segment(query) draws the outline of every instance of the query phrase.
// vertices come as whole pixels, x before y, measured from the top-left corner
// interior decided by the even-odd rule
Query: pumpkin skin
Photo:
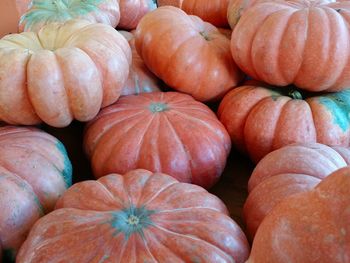
[[[262,223],[257,232],[252,247],[252,251],[248,263],[253,263],[266,262],[267,257],[271,263],[284,262],[315,262],[326,263],[330,262],[339,263],[349,262],[350,258],[350,197],[349,193],[350,185],[350,167],[345,167],[335,172],[323,180],[316,188],[306,192],[294,195],[278,204]]]
[[[53,0],[49,1],[45,0],[33,0],[29,9],[21,18],[20,23],[20,31],[38,31],[45,25],[51,23],[63,23],[72,19],[83,19],[95,23],[103,23],[115,27],[118,25],[120,18],[120,13],[118,0]]]
[[[31,227],[43,214],[53,210],[57,200],[72,183],[72,167],[64,147],[56,138],[35,128],[30,128],[6,126],[0,128],[0,178],[1,182],[0,187],[0,250],[6,250],[8,254],[16,255],[17,250],[25,239]]]
[[[100,262],[104,260],[111,262],[236,262],[244,262],[249,254],[249,247],[243,232],[235,222],[228,216],[226,208],[222,201],[202,188],[197,186],[179,182],[168,175],[157,173],[153,174],[145,170],[133,170],[124,175],[112,174],[101,178],[97,181],[86,181],[73,185],[58,202],[55,211],[38,221],[33,228],[28,238],[22,247],[17,258],[17,262],[44,262],[66,260],[70,262]],[[82,247],[81,240],[85,240]]]
[[[174,92],[155,92],[122,97],[114,104],[102,110],[93,121],[87,124],[84,140],[85,153],[91,158],[93,174],[98,177],[111,173],[124,173],[130,170],[140,168],[156,172],[164,172],[174,177],[180,181],[197,184],[206,188],[210,187],[217,181],[224,169],[231,145],[227,132],[211,110],[205,105],[196,101],[191,97],[185,94]]]
[[[147,13],[157,8],[157,4],[156,4],[155,0],[119,0],[121,15],[120,21],[118,25],[118,28],[129,30],[135,29],[137,26],[142,17]]]
[[[119,98],[121,90],[127,78],[131,61],[131,50],[125,38],[111,27],[103,24],[93,24],[87,21],[71,20],[63,24],[50,24],[42,28],[38,33],[28,32],[6,36],[0,40],[0,120],[13,124],[33,125],[43,122],[56,127],[65,127],[74,119],[81,121],[87,121],[96,116],[100,108],[108,105],[114,102]]]
[[[180,9],[170,6],[166,6],[158,8],[144,16],[137,27],[135,35],[135,45],[139,54],[143,59],[148,68],[160,78],[169,86],[178,91],[190,94],[197,100],[202,101],[206,101],[219,99],[230,89],[237,85],[243,76],[235,64],[230,53],[230,41],[213,26],[197,17],[188,15]]]
[[[250,85],[237,88],[229,92],[224,98],[219,107],[218,114],[220,121],[224,124],[230,135],[233,143],[241,152],[247,152],[253,161],[257,162],[267,154],[272,151],[293,143],[303,143],[316,142],[332,146],[349,146],[350,142],[350,118],[348,114],[350,110],[350,90],[335,93],[323,94],[307,94],[306,99],[302,99],[302,93],[292,89],[290,92],[286,89],[282,90],[254,85]]]
[[[350,148],[340,147],[336,147],[332,148],[325,145],[313,143],[307,144],[295,144],[287,146],[272,152],[267,155],[258,163],[251,176],[248,185],[249,196],[244,204],[243,213],[250,238],[254,236],[259,226],[265,217],[278,203],[294,194],[311,190],[323,179],[333,172],[350,164]]]
[[[249,8],[254,5],[254,4],[263,2],[265,0],[230,0],[228,5],[227,12],[227,16],[228,22],[232,30],[235,27],[243,13]],[[274,0],[270,0],[268,1],[272,1]]]
[[[133,95],[133,94],[137,95],[141,93],[160,91],[160,81],[147,67],[144,63],[142,59],[138,54],[135,47],[135,41],[134,37],[133,32],[119,31],[128,41],[132,52],[132,63],[129,70],[129,75],[127,80],[121,92],[121,95]]]
[[[287,1],[259,3],[248,9],[242,16],[233,31],[231,42],[231,48],[234,59],[238,66],[247,74],[255,79],[277,86],[285,86],[293,84],[299,88],[315,92],[322,91],[340,91],[348,88],[350,84],[349,36],[350,8],[350,1],[328,3],[330,1],[318,0],[293,0]]]

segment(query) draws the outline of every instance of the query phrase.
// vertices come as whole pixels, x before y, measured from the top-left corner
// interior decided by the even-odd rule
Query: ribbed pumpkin
[[[249,195],[244,206],[243,212],[249,235],[253,237],[259,226],[265,217],[278,203],[294,194],[307,191],[314,188],[319,182],[333,172],[350,164],[350,148],[338,147],[331,148],[325,145],[313,143],[307,144],[293,144],[272,152],[263,158],[257,165],[250,178],[248,186]]]
[[[230,0],[228,5],[227,12],[227,16],[228,22],[231,28],[234,29],[241,16],[246,10],[252,6],[257,3],[260,3],[264,1],[275,1],[273,0]]]
[[[136,28],[139,22],[144,15],[149,12],[157,8],[156,0],[119,0],[121,16],[119,24],[118,23],[118,28],[127,29],[131,30]]]
[[[132,63],[129,70],[129,75],[127,80],[121,92],[121,95],[127,95],[138,94],[148,92],[160,91],[160,81],[147,67],[144,63],[142,59],[138,54],[135,47],[135,43],[134,34],[126,31],[118,31],[128,40],[132,53]]]
[[[72,120],[87,121],[96,116],[100,108],[108,105],[116,101],[120,95],[121,90],[126,82],[131,62],[131,50],[125,38],[111,27],[103,24],[93,24],[87,21],[71,20],[62,25],[50,24],[42,28],[38,33],[28,32],[6,36],[0,40],[0,120],[13,124],[20,124],[29,125],[36,124],[42,121],[52,126],[59,127],[67,126]]]
[[[254,162],[258,161],[270,152],[289,144],[298,142],[300,143],[317,142],[328,145],[335,146],[349,146],[350,142],[350,90],[335,93],[313,94],[303,93],[294,88],[281,90],[253,85],[236,88],[228,93],[222,101],[218,111],[219,118],[227,129],[235,146],[243,152],[247,152]]]
[[[249,259],[246,263],[265,263],[267,258],[269,263],[294,262],[342,263],[349,262],[350,258],[350,197],[349,193],[350,185],[350,167],[346,167],[333,173],[321,182],[316,188],[306,192],[294,195],[279,203],[265,219],[259,228],[253,242],[252,251]]]
[[[8,126],[0,127],[0,212],[0,251],[4,250],[3,255],[14,257],[17,251],[24,240],[33,224],[42,216],[53,209],[57,200],[71,184],[72,180],[72,167],[64,147],[57,139],[46,133],[34,128],[24,128]]]
[[[115,27],[118,25],[120,18],[120,13],[118,0],[45,0],[33,0],[29,10],[21,17],[20,26],[20,31],[39,31],[44,25],[55,22],[63,23],[71,19],[82,19],[97,23],[103,23]]]
[[[249,254],[248,242],[241,229],[229,216],[226,208],[222,201],[202,188],[191,184],[180,183],[168,175],[157,173],[153,174],[145,170],[133,170],[124,175],[112,174],[101,178],[97,181],[87,181],[75,184],[66,193],[57,203],[56,210],[38,221],[32,229],[17,258],[17,263],[72,262],[86,263],[91,262],[203,262],[244,263]]]
[[[230,42],[225,35],[221,34],[217,28],[208,23],[204,22],[198,17],[188,15],[180,9],[169,6],[165,6],[157,9],[146,15],[140,22],[136,30],[135,37],[135,44],[138,52],[145,62],[149,69],[153,72],[168,85],[178,91],[190,94],[196,99],[200,101],[205,101],[214,100],[220,98],[229,90],[235,86],[243,77],[234,62],[230,50]]]
[[[229,0],[157,0],[158,6],[164,6],[169,5],[174,6],[180,8],[186,12],[186,13],[191,15],[195,15],[199,17],[205,21],[219,27],[225,27],[228,25],[227,16],[227,11]]]
[[[190,182],[207,188],[213,185],[219,178],[225,166],[226,160],[230,150],[230,139],[224,127],[218,120],[213,112],[205,105],[196,101],[188,95],[175,92],[154,92],[122,97],[114,104],[102,110],[95,119],[87,125],[84,141],[85,151],[91,159],[94,176],[99,177],[114,172],[122,174],[133,169],[141,168],[156,172],[164,172],[183,182]]]
[[[255,79],[260,80],[273,85],[282,86],[293,84],[300,88],[311,91],[338,91],[346,89],[350,86],[350,48],[349,44],[350,34],[350,1],[331,2],[327,0],[291,0],[285,1],[260,3],[253,6],[244,13],[234,29],[231,41],[232,54],[237,65],[247,74]]]

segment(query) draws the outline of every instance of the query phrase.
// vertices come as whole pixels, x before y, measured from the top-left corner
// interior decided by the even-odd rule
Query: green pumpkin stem
[[[291,90],[288,94],[288,96],[292,98],[293,99],[295,99],[302,100],[303,98],[302,94],[297,90]]]
[[[67,5],[61,0],[53,0],[53,4],[57,7],[57,9],[61,11],[61,10],[65,10],[67,9]]]

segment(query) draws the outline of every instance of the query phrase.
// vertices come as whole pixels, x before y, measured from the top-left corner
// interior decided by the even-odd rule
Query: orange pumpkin
[[[131,50],[125,38],[111,27],[103,24],[93,24],[87,21],[71,20],[62,25],[50,24],[42,28],[38,33],[28,32],[6,36],[0,40],[0,120],[13,124],[31,125],[43,122],[56,127],[65,127],[74,119],[81,121],[87,121],[95,117],[101,107],[107,106],[117,100],[127,78],[131,61]]]
[[[231,48],[234,59],[238,66],[247,74],[255,79],[279,86],[285,86],[293,84],[300,88],[311,91],[338,91],[346,89],[350,86],[350,60],[348,59],[350,51],[349,43],[350,19],[350,1],[331,2],[327,0],[291,0],[286,1],[259,3],[248,9],[242,16],[234,29],[231,41]]]
[[[175,92],[155,92],[151,93],[144,93],[137,96],[126,96],[119,99],[117,103],[102,110],[96,118],[88,124],[85,135],[84,142],[85,151],[91,159],[94,176],[99,177],[114,172],[122,174],[133,169],[141,168],[156,172],[164,172],[183,182],[193,183],[207,188],[213,185],[219,178],[225,166],[226,160],[230,150],[230,139],[227,132],[211,110],[205,105],[196,101],[190,96]]]
[[[203,22],[200,18],[188,15],[180,9],[169,6],[159,8],[145,16],[140,22],[136,30],[135,37],[135,43],[137,51],[143,59],[148,68],[152,71],[168,85],[178,91],[190,94],[196,99],[200,101],[207,101],[221,98],[227,91],[235,86],[242,79],[242,75],[233,61],[230,51],[230,42],[225,35],[221,34],[218,29],[208,23]]]
[[[114,262],[229,262],[244,263],[249,254],[249,247],[245,236],[241,229],[228,215],[227,209],[220,199],[200,187],[179,182],[168,175],[157,173],[153,174],[145,170],[133,170],[124,175],[112,174],[101,178],[97,181],[87,181],[75,184],[66,193],[57,203],[56,210],[38,221],[32,229],[17,258],[17,263],[41,263],[53,261],[61,261],[86,263],[107,261]]]
[[[257,162],[267,154],[272,151],[292,143],[302,143],[317,142],[333,146],[349,146],[350,142],[350,117],[348,114],[350,110],[350,90],[335,93],[317,94],[304,94],[296,89],[273,89],[273,88],[251,85],[237,88],[228,93],[222,101],[218,111],[219,118],[229,132],[233,144],[243,152],[247,152],[254,162]]]
[[[1,0],[0,3],[0,38],[8,34],[13,33],[17,33],[18,31],[18,26],[20,18],[22,15],[27,10],[29,3],[30,5],[31,0]]]
[[[257,3],[260,3],[264,1],[274,1],[272,0],[230,0],[228,6],[227,12],[227,16],[228,22],[231,28],[234,29],[240,18],[245,11],[252,6]]]
[[[253,243],[251,254],[247,263],[265,263],[267,258],[269,263],[292,262],[344,263],[350,261],[350,197],[349,193],[350,185],[350,167],[346,167],[333,173],[321,182],[316,188],[306,192],[294,195],[279,203],[265,219],[262,223],[258,230]]]
[[[250,178],[248,186],[249,195],[244,205],[243,213],[247,227],[247,231],[252,238],[255,235],[256,231],[263,220],[273,209],[278,203],[294,194],[307,191],[314,188],[319,182],[333,172],[350,164],[350,148],[339,147],[331,148],[321,144],[312,143],[308,144],[295,144],[287,146],[266,155],[257,165]]]
[[[0,251],[4,250],[3,254],[11,257],[15,256],[17,250],[25,239],[31,227],[43,214],[53,210],[57,200],[62,194],[71,184],[72,168],[65,149],[63,145],[55,138],[37,129],[31,128],[24,128],[5,126],[0,128],[0,209]]]
[[[199,16],[203,20],[212,24],[219,27],[225,27],[228,25],[227,16],[227,11],[229,0],[157,0],[158,6],[164,6],[169,5],[174,6],[180,8],[186,12],[187,14]]]
[[[29,9],[21,18],[20,25],[20,31],[39,31],[45,24],[56,22],[63,23],[71,19],[83,19],[95,23],[103,23],[115,27],[118,25],[120,18],[120,13],[118,0],[49,0],[33,0]]]
[[[129,70],[129,75],[127,80],[121,92],[121,95],[129,95],[136,94],[136,95],[141,93],[148,92],[160,91],[160,80],[151,72],[149,70],[144,63],[142,59],[138,54],[135,47],[135,43],[134,34],[126,31],[118,31],[128,40],[132,53],[132,63]]]
[[[137,26],[142,17],[147,13],[157,8],[157,5],[155,0],[119,0],[120,9],[121,15],[120,21],[118,25],[118,28],[127,29],[135,29]]]

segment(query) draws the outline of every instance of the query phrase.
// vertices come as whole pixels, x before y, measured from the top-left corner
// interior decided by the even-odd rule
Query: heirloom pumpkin
[[[120,21],[118,25],[118,28],[127,29],[135,29],[137,26],[142,17],[147,13],[157,8],[157,5],[155,0],[119,0],[121,16]]]
[[[202,101],[207,101],[221,98],[227,91],[235,86],[241,80],[243,76],[233,61],[230,51],[230,41],[225,35],[221,34],[217,28],[195,16],[190,16],[178,8],[168,6],[159,8],[145,16],[140,22],[136,30],[135,37],[135,45],[138,52],[143,59],[148,68],[164,81],[169,86],[179,91],[190,94],[196,99]]]
[[[314,92],[321,91],[338,91],[346,89],[350,86],[350,48],[349,44],[350,34],[350,1],[332,2],[324,0],[289,0],[291,1],[268,2],[256,4],[247,10],[242,16],[234,29],[231,41],[231,48],[234,59],[238,66],[247,74],[255,79],[277,86],[286,86],[292,84],[300,88]]]
[[[298,142],[301,143],[318,142],[324,144],[334,146],[349,146],[350,142],[350,118],[349,114],[350,108],[350,90],[335,93],[315,94],[304,94],[296,89],[276,89],[254,85],[238,87],[228,93],[222,101],[218,111],[219,118],[226,128],[231,136],[232,142],[240,151],[247,152],[254,162],[258,161],[270,152],[289,144]]]
[[[149,70],[144,63],[142,59],[138,54],[135,47],[135,41],[133,33],[125,31],[118,31],[128,40],[132,53],[132,63],[129,70],[129,75],[127,80],[121,92],[121,95],[129,95],[136,94],[136,95],[141,93],[148,92],[160,91],[160,80],[151,72]]]
[[[267,258],[269,263],[293,262],[344,263],[350,261],[350,197],[349,193],[350,185],[350,168],[346,167],[335,172],[326,178],[313,189],[304,193],[294,195],[284,200],[275,207],[262,223],[258,230],[252,245],[252,251],[249,259],[246,263],[265,263]]]
[[[81,121],[87,121],[96,116],[100,108],[108,105],[114,102],[119,98],[121,90],[127,78],[131,61],[131,50],[125,38],[110,26],[99,24],[93,24],[87,21],[71,20],[62,25],[50,24],[42,28],[38,33],[28,32],[6,36],[0,40],[0,120],[13,124],[20,124],[29,125],[36,124],[42,121],[52,126],[59,127],[67,126],[74,119]]]
[[[264,1],[275,1],[273,0],[230,0],[228,6],[227,12],[227,16],[228,22],[231,28],[234,29],[234,28],[238,22],[241,16],[246,10],[252,6],[257,3],[260,3]]]
[[[15,256],[18,249],[26,237],[32,225],[42,216],[53,209],[57,200],[71,184],[72,180],[72,168],[65,149],[63,145],[55,138],[48,134],[34,128],[24,128],[17,127],[5,126],[0,128],[0,209],[0,251],[4,250],[4,254]]]
[[[124,173],[132,169],[141,168],[157,172],[163,172],[173,176],[180,181],[193,183],[207,188],[213,185],[218,179],[223,171],[230,149],[230,139],[224,127],[218,120],[213,112],[205,105],[196,101],[188,95],[175,92],[154,92],[122,97],[114,104],[102,110],[96,118],[87,125],[84,141],[85,151],[91,159],[94,174],[97,178],[110,173]]]
[[[228,212],[222,201],[202,188],[191,184],[181,183],[168,175],[157,173],[153,174],[145,170],[133,170],[124,175],[112,174],[101,178],[97,181],[87,181],[75,184],[66,193],[57,203],[56,210],[38,221],[33,228],[28,238],[22,247],[17,258],[17,263],[28,262],[42,263],[51,261],[58,262],[63,260],[69,262],[100,262],[104,261],[119,262],[233,262],[244,263],[249,254],[248,243],[244,234],[237,224],[228,216]]]
[[[33,0],[29,10],[21,17],[20,26],[20,31],[39,31],[44,25],[55,22],[63,23],[71,19],[83,19],[95,23],[103,23],[115,27],[118,25],[120,18],[120,13],[118,0],[42,0]]]
[[[278,203],[294,194],[307,191],[314,188],[319,182],[333,172],[350,164],[350,148],[338,147],[331,148],[325,145],[313,143],[307,144],[295,144],[287,146],[272,152],[265,156],[256,166],[250,178],[248,185],[249,194],[243,209],[243,213],[247,227],[247,231],[252,238],[259,226],[265,217]]]

